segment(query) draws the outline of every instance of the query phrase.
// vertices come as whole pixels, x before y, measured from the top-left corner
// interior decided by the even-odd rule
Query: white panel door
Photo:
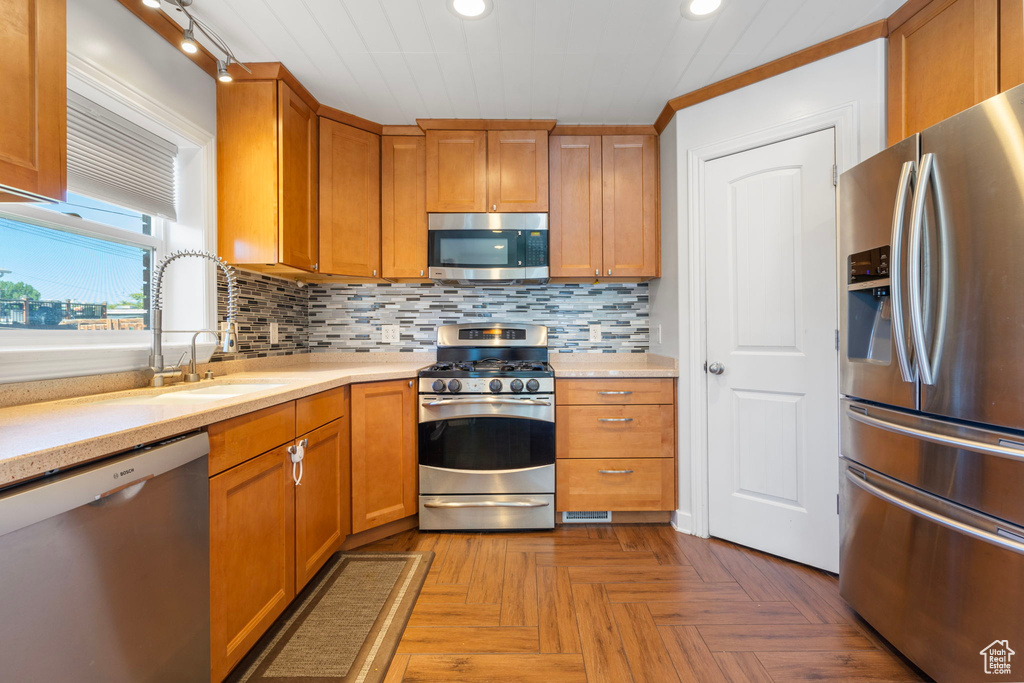
[[[835,347],[836,312],[836,201],[832,170],[836,159],[833,128],[707,162],[705,181],[707,356],[709,491],[709,528],[711,535],[831,571],[838,571],[838,359]]]

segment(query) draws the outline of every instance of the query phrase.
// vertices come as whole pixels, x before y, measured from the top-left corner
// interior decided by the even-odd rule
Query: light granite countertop
[[[565,354],[551,353],[550,362],[557,378],[675,378],[679,375],[676,361],[671,358],[653,354],[638,354],[616,353],[612,354],[592,353],[581,353]]]
[[[30,479],[49,471],[66,468],[204,427],[219,421],[351,383],[415,378],[419,370],[433,362],[433,354],[388,354],[369,363],[371,354],[336,354],[306,354],[234,365],[238,370],[201,384],[174,385],[161,389],[138,388],[21,404],[0,408],[0,486]],[[551,362],[557,378],[609,378],[678,377],[675,360],[651,354],[551,354]],[[269,384],[267,389],[228,398],[175,404],[132,402],[149,396],[225,384]],[[111,386],[95,378],[74,378],[8,390],[8,394],[42,396],[49,392],[86,393],[72,385],[86,383],[96,388]]]
[[[138,389],[53,401],[34,403],[0,409],[0,486],[31,478],[52,470],[65,468],[204,427],[219,421],[351,383],[413,378],[430,360],[411,360],[402,362],[358,363],[314,362],[304,356],[295,364],[235,373],[207,382],[174,386],[162,389]],[[218,385],[240,383],[282,385],[234,397],[192,403],[164,404],[131,403],[131,398]],[[112,399],[129,399],[111,404]]]

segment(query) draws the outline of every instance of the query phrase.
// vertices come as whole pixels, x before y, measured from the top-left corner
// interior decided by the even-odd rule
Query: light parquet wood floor
[[[667,525],[565,525],[552,531],[504,533],[442,533],[407,531],[361,549],[370,551],[433,550],[436,557],[389,671],[386,682],[586,682],[637,683],[841,681],[845,683],[924,680],[842,601],[832,575],[731,544],[677,533]]]

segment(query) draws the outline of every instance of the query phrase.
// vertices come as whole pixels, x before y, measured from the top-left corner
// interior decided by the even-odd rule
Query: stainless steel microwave
[[[548,217],[545,213],[431,213],[428,217],[428,275],[431,280],[446,285],[523,284],[542,284],[549,280]]]

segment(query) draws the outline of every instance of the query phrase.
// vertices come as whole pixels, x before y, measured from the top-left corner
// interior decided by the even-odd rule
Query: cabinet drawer
[[[598,406],[587,405],[583,406],[557,406],[556,411],[556,458],[672,458],[675,454],[675,440],[674,407],[670,405],[620,405]]]
[[[562,405],[604,405],[627,404],[674,404],[674,380],[669,378],[663,379],[564,379],[556,381],[556,403]]]
[[[666,511],[675,509],[675,464],[672,458],[643,459],[618,458],[614,459],[584,459],[559,461],[556,465],[556,506],[558,511],[589,511],[600,510],[623,511]]]
[[[223,421],[209,426],[208,431],[210,442],[209,472],[211,476],[235,466],[256,455],[263,453],[292,440],[295,436],[295,403],[291,401]]]
[[[322,392],[296,400],[295,405],[295,426],[297,435],[305,434],[347,414],[348,392],[348,387],[338,387],[338,388]]]

